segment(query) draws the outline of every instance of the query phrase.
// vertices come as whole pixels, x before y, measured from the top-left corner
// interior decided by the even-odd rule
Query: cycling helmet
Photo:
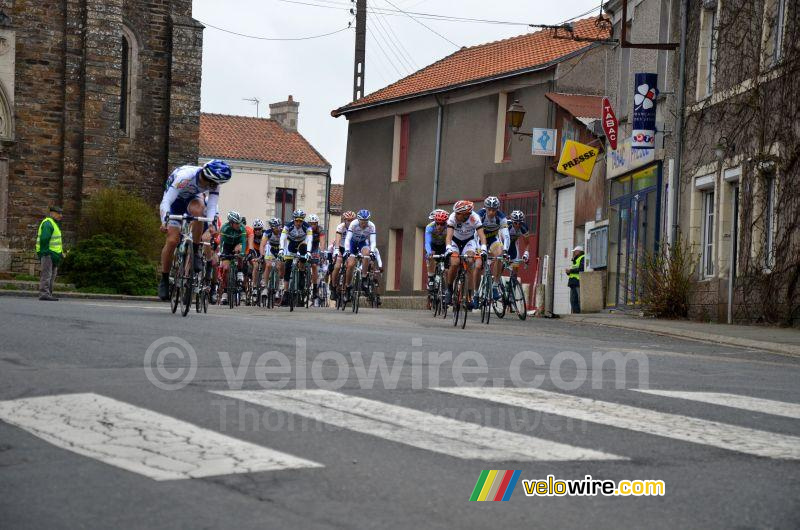
[[[237,223],[241,224],[242,222],[242,218],[240,214],[236,211],[230,211],[228,214],[227,218],[229,222],[233,223]]]
[[[269,225],[271,228],[275,228],[281,226],[282,224],[281,220],[277,218],[274,217],[269,220]]]
[[[355,212],[351,211],[347,211],[342,214],[343,221],[348,221],[348,222],[353,220],[357,217],[356,216]]]
[[[305,219],[306,215],[306,214],[302,209],[298,209],[298,210],[293,211],[292,215],[293,219]]]
[[[363,209],[358,211],[357,218],[360,220],[369,220],[371,216],[371,212],[367,209]]]
[[[232,174],[230,167],[223,161],[214,159],[203,165],[202,172],[203,176],[207,179],[218,184],[223,184],[231,180]]]
[[[311,214],[308,218],[308,222],[311,223],[319,223],[319,217],[315,214]]]
[[[434,212],[434,221],[439,224],[441,224],[446,223],[449,217],[449,213],[444,210],[439,209]]]
[[[513,210],[510,216],[512,222],[523,222],[525,218],[525,214],[521,211],[519,210]]]
[[[474,203],[470,201],[460,200],[454,204],[454,209],[453,207],[454,212],[459,213],[471,213],[474,208]]]
[[[484,206],[485,208],[489,208],[498,209],[500,206],[500,202],[498,198],[494,196],[488,196],[484,201]]]
[[[263,220],[256,218],[253,222],[253,226],[252,224],[253,229],[257,230],[258,229],[263,229],[265,225],[264,224]]]

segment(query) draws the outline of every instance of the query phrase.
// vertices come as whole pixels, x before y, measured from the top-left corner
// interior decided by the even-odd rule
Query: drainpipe
[[[440,172],[441,149],[443,114],[444,106],[437,95],[436,99],[438,107],[437,130],[436,135],[435,158],[434,179],[432,197],[432,209],[436,209],[438,201],[438,192]]]
[[[679,214],[682,173],[683,133],[684,126],[686,49],[688,17],[688,0],[681,0],[680,12],[681,22],[679,65],[679,76],[677,100],[677,108],[678,114],[676,122],[676,144],[674,191],[674,200],[672,206],[672,228],[671,232],[673,245],[678,244],[679,230]]]
[[[326,245],[330,246],[330,241],[327,240],[328,235],[330,231],[329,214],[330,197],[331,187],[331,178],[330,167],[326,174],[326,200],[324,209],[324,213],[326,236]]]

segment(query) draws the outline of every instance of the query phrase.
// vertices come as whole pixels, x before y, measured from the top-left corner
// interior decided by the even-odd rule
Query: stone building
[[[215,158],[225,159],[232,168],[233,178],[224,187],[220,195],[219,208],[224,216],[229,210],[238,210],[251,223],[253,219],[260,218],[265,221],[273,216],[288,221],[293,211],[298,208],[319,216],[323,227],[328,227],[327,216],[331,165],[297,130],[298,116],[298,104],[290,95],[287,101],[270,105],[271,115],[270,119],[202,113],[200,123],[200,164]]]
[[[74,241],[82,203],[101,187],[117,186],[132,190],[156,204],[163,190],[163,184],[172,167],[197,160],[203,27],[191,17],[191,0],[0,0],[0,270],[32,270],[35,229],[51,203],[63,205],[64,213],[63,231],[67,242]]]

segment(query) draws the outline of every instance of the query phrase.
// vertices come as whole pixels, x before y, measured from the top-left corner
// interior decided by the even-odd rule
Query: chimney
[[[270,118],[276,121],[284,127],[287,130],[296,132],[298,127],[298,114],[299,102],[294,101],[292,95],[289,95],[287,101],[269,104],[270,114]]]

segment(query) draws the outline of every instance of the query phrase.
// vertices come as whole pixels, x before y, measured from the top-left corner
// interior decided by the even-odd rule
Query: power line
[[[351,25],[349,24],[345,27],[338,30],[327,33],[317,35],[302,37],[281,38],[250,35],[237,32],[223,28],[198,20],[203,25],[223,32],[247,38],[268,41],[298,41],[315,39],[332,35],[351,29]]]
[[[394,4],[390,0],[386,0],[390,5],[399,11],[405,14],[410,18],[430,31],[437,35],[444,40],[448,42],[457,48],[461,47],[443,35],[422,22],[406,12],[400,9]]]
[[[403,52],[405,57],[408,59],[408,63],[412,66],[412,70],[417,70],[418,67],[408,51],[404,45],[402,41],[395,32],[389,20],[384,17],[386,16],[381,16],[389,29],[390,32],[393,36],[399,46],[399,49]]]
[[[398,59],[399,62],[410,72],[416,70],[416,68],[412,67],[410,62],[405,58],[397,43],[391,36],[386,27],[387,23],[385,26],[381,18],[383,18],[377,15],[373,18],[382,29],[384,38],[387,42],[387,46],[390,46],[392,51]]]
[[[387,61],[401,78],[403,74],[394,62],[388,55],[381,44],[374,35],[372,31],[367,27],[367,35],[372,37],[373,40],[383,54]]]

